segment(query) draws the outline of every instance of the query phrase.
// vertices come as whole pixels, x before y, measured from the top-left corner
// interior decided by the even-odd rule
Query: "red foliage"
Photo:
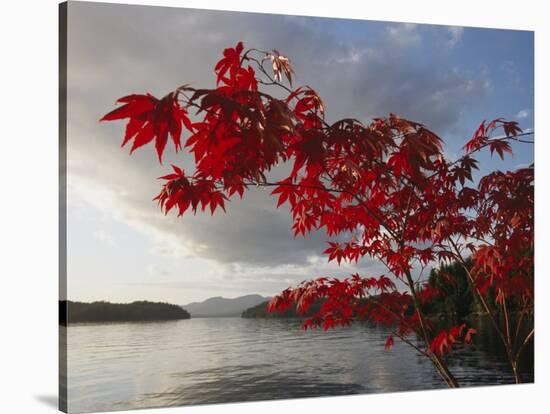
[[[394,344],[394,342],[393,335],[389,335],[391,336],[388,336],[384,346],[385,350],[389,350],[389,349],[393,348]]]
[[[183,124],[189,131],[194,131],[185,109],[180,106],[177,100],[177,92],[172,92],[160,100],[149,94],[143,95],[134,94],[118,99],[117,103],[125,103],[106,115],[100,120],[107,121],[129,118],[122,146],[134,139],[131,152],[155,139],[155,146],[160,163],[170,134],[176,150],[182,149],[180,139]]]
[[[364,319],[392,328],[399,337],[417,333],[424,340],[423,351],[436,357],[450,351],[456,343],[469,343],[474,330],[461,326],[436,332],[422,309],[441,293],[413,281],[412,274],[416,269],[446,261],[461,260],[466,252],[473,256],[474,266],[469,275],[478,295],[483,295],[489,288],[496,289],[499,305],[511,300],[528,304],[533,298],[533,171],[533,166],[512,172],[496,172],[481,178],[477,187],[467,186],[479,164],[474,155],[485,148],[503,158],[522,132],[516,123],[499,119],[482,123],[466,146],[464,156],[453,162],[446,159],[440,138],[421,124],[391,114],[365,125],[354,119],[343,119],[330,124],[324,119],[324,105],[319,95],[309,87],[293,88],[290,60],[276,51],[245,50],[241,41],[234,48],[225,49],[215,68],[217,88],[200,90],[184,85],[159,100],[150,95],[131,95],[118,100],[125,104],[106,115],[101,120],[129,119],[123,145],[133,139],[132,151],[154,140],[160,161],[170,133],[176,150],[181,148],[180,137],[183,124],[190,133],[184,145],[194,155],[195,167],[190,175],[174,165],[173,172],[161,178],[165,181],[157,200],[165,214],[176,207],[179,215],[208,207],[212,213],[237,194],[241,196],[250,185],[273,186],[272,194],[278,197],[277,206],[287,205],[292,216],[294,236],[321,229],[330,237],[339,236],[324,252],[330,260],[356,262],[367,255],[386,265],[393,280],[399,280],[406,289],[401,291],[389,277],[318,278],[288,289],[272,298],[269,311],[284,311],[293,305],[304,314],[314,300],[324,300],[320,311],[306,321],[303,328],[347,326],[355,320]],[[268,173],[281,162],[291,166],[289,175],[278,182],[269,182]],[[282,95],[278,98],[257,89],[262,84],[278,86]],[[190,123],[187,112],[196,108],[196,122]],[[393,334],[386,343],[387,350],[393,345]],[[505,136],[491,137],[501,129]],[[283,85],[283,75],[290,85]]]
[[[448,330],[441,330],[434,338],[430,346],[430,351],[441,356],[445,353],[451,353],[452,347],[458,343],[470,344],[472,341],[472,336],[476,333],[475,329],[466,327],[466,323],[458,326],[454,326]]]

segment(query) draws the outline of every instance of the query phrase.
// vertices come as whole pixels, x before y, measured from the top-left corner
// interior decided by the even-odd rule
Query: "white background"
[[[0,272],[1,316],[0,411],[8,413],[56,412],[57,381],[58,203],[57,79],[58,73],[57,58],[58,8],[55,0],[2,2],[0,64],[1,81],[0,98],[0,199]],[[362,18],[367,19],[535,30],[536,58],[536,201],[536,265],[536,385],[490,387],[449,391],[437,391],[295,400],[153,410],[141,410],[140,413],[217,413],[334,412],[396,412],[404,409],[408,413],[457,413],[486,411],[502,413],[547,412],[549,389],[549,325],[545,321],[549,317],[547,263],[549,220],[546,214],[550,209],[548,194],[549,162],[548,126],[545,122],[548,114],[549,42],[550,13],[544,9],[545,1],[437,1],[404,0],[323,2],[288,0],[254,2],[245,0],[159,1],[128,1],[132,3],[322,16]]]

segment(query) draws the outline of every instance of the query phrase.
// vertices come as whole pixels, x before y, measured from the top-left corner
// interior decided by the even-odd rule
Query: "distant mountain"
[[[252,294],[231,299],[220,297],[213,297],[201,302],[194,302],[181,306],[190,313],[192,317],[236,316],[240,316],[244,310],[257,305],[271,298],[256,294]]]

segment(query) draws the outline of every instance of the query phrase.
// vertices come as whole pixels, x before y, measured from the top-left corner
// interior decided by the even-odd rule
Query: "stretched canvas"
[[[496,385],[533,382],[534,228],[533,32],[526,31],[69,1],[60,6],[60,409],[73,413]]]

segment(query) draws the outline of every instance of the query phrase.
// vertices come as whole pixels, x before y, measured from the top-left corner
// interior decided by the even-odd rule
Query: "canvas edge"
[[[59,106],[59,177],[59,242],[59,279],[58,283],[59,289],[58,325],[59,333],[59,363],[58,372],[59,390],[58,407],[60,411],[68,412],[67,361],[67,333],[64,321],[66,317],[66,310],[62,308],[61,301],[67,299],[67,53],[68,31],[68,2],[59,3],[59,50],[59,66],[58,70],[59,78],[58,100]]]

